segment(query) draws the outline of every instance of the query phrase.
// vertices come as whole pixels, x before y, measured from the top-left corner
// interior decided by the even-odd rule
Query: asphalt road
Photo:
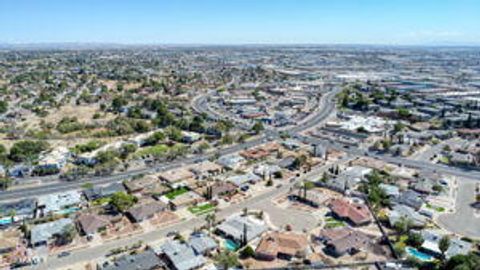
[[[456,200],[456,208],[454,214],[446,214],[439,216],[438,221],[442,227],[452,232],[465,236],[475,238],[480,238],[480,216],[474,216],[474,209],[469,205],[475,201],[475,187],[477,183],[472,181],[461,180],[457,182],[459,183],[458,190]]]

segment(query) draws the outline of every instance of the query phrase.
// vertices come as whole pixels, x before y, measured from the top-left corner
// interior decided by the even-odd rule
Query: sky
[[[374,44],[397,45],[480,45],[480,0],[127,0],[0,0],[0,43],[111,43],[134,44]]]

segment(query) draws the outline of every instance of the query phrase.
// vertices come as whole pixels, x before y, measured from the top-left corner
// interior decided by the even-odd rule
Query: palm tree
[[[438,245],[440,250],[442,254],[442,260],[445,260],[445,252],[449,249],[450,245],[450,240],[449,236],[445,235],[440,240]]]
[[[213,212],[213,214],[208,214],[205,218],[205,219],[207,223],[209,233],[211,232],[211,228],[212,228],[216,221],[216,216]]]

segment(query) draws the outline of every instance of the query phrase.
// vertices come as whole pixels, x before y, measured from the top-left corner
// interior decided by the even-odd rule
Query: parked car
[[[174,231],[170,231],[167,233],[167,237],[171,237],[176,236],[179,232],[175,230]]]
[[[58,254],[58,258],[66,257],[70,255],[72,253],[65,251],[63,252],[62,252]]]

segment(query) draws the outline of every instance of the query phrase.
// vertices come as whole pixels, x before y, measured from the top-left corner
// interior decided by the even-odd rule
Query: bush
[[[32,160],[36,159],[41,152],[45,151],[49,148],[49,144],[44,141],[34,141],[26,140],[24,141],[20,141],[15,143],[10,150],[9,157],[12,160],[16,162],[22,162],[28,160]]]
[[[66,134],[64,133],[69,133],[80,130],[84,129],[85,127],[83,124],[79,123],[76,117],[63,117],[60,122],[57,124],[56,129],[60,132]]]
[[[248,245],[240,251],[240,254],[242,258],[250,258],[254,256],[255,256],[255,252],[251,246],[249,245]]]

